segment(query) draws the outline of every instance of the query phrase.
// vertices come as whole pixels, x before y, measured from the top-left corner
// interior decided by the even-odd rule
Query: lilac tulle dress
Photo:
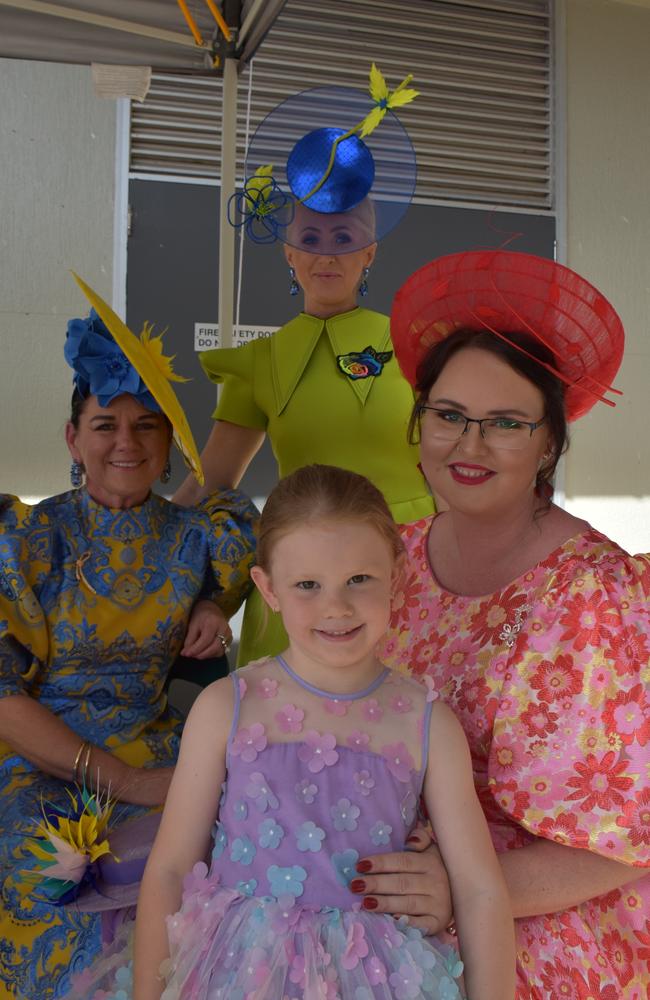
[[[227,752],[227,780],[221,802],[210,871],[198,864],[186,882],[181,910],[168,920],[172,966],[163,1000],[291,1000],[295,998],[357,1000],[440,998],[446,1000],[462,996],[454,975],[460,972],[457,952],[388,917],[361,910],[348,888],[361,857],[402,849],[415,821],[426,756],[430,709],[423,686],[387,670],[368,689],[354,694],[333,696],[304,683],[280,658],[256,663],[232,675],[236,690],[235,714]]]
[[[374,854],[402,850],[416,819],[427,753],[430,710],[426,689],[415,681],[386,669],[365,691],[334,696],[304,683],[280,657],[259,661],[234,673],[235,713],[227,750],[227,774],[220,805],[210,868],[200,862],[185,879],[181,909],[168,918],[170,958],[164,969],[166,984],[162,1000],[445,1000],[464,997],[459,978],[463,967],[453,946],[423,935],[403,919],[365,911],[348,887],[359,859]],[[128,985],[124,992],[96,995],[128,997]]]

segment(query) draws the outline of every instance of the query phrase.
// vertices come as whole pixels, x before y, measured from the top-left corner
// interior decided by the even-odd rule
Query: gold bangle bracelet
[[[92,752],[92,745],[89,741],[86,744],[86,750],[82,767],[83,781],[85,786],[89,767],[91,754]]]
[[[78,773],[79,763],[84,750],[88,746],[87,741],[83,740],[78,750],[74,760],[72,771],[72,780],[77,781],[78,777]]]

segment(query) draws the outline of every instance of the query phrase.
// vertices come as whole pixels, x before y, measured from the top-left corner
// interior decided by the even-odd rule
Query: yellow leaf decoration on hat
[[[406,87],[413,78],[411,73],[396,87],[394,91],[390,92],[383,75],[373,62],[370,72],[370,81],[369,90],[375,106],[361,123],[360,138],[367,136],[380,124],[387,111],[411,102],[419,93],[416,89]]]
[[[162,331],[158,336],[153,337],[153,324],[145,322],[140,337],[140,342],[154,364],[159,370],[164,377],[170,381],[183,382],[189,381],[189,379],[179,375],[173,371],[172,363],[175,359],[176,355],[170,356],[165,356],[162,351],[162,337],[166,331]]]
[[[258,215],[263,215],[272,210],[274,205],[269,204],[269,198],[275,187],[272,176],[273,170],[273,164],[268,164],[257,168],[253,175],[247,179],[244,192],[248,207]]]

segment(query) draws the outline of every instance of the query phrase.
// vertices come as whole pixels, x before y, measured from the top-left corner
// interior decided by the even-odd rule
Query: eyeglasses
[[[481,436],[491,447],[515,450],[522,449],[526,447],[534,431],[546,421],[545,417],[536,422],[523,421],[506,416],[487,418],[469,418],[457,411],[439,408],[420,404],[418,408],[419,417],[427,410],[431,415],[431,421],[427,425],[427,433],[440,440],[452,441],[459,440],[467,433],[470,423],[478,424]]]

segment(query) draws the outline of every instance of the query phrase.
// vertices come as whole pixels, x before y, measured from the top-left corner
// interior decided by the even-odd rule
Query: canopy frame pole
[[[105,15],[96,14],[89,11],[65,7],[42,0],[0,0],[0,5],[85,23],[114,30],[151,38],[186,47],[209,50],[208,44],[198,45],[193,38],[183,33],[124,20]]]
[[[233,341],[234,288],[235,256],[235,228],[228,222],[228,202],[236,187],[237,127],[237,99],[238,67],[237,58],[227,57],[223,62],[221,166],[220,216],[219,273],[219,289],[218,318],[221,347],[232,347]]]

